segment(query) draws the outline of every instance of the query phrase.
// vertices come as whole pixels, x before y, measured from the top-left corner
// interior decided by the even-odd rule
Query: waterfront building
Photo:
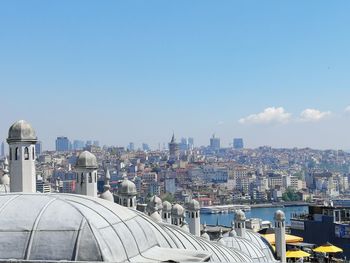
[[[70,142],[68,138],[64,136],[59,136],[61,137],[57,137],[56,142],[56,151],[59,152],[68,152],[70,149]]]

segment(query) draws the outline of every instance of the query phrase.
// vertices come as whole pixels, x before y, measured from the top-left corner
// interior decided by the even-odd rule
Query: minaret
[[[155,195],[151,197],[147,205],[147,207],[146,209],[149,216],[155,212],[156,212],[160,214],[162,213],[163,206],[162,204],[162,200],[157,196]]]
[[[11,180],[10,181],[10,188],[11,192],[19,192],[36,193],[36,181],[35,158],[36,160],[35,151],[35,145],[37,141],[36,133],[29,123],[23,120],[20,120],[13,124],[9,129],[7,141],[9,145],[10,169]]]
[[[188,213],[188,217],[189,227],[190,233],[196,236],[200,236],[200,207],[199,202],[193,199],[186,205]]]
[[[285,230],[285,215],[283,211],[279,210],[278,209],[275,213],[274,217],[275,223],[275,240],[276,252],[278,259],[283,263],[287,262],[286,261],[286,249]]]
[[[75,169],[76,171],[76,193],[78,194],[90,196],[97,197],[97,172],[98,166],[96,156],[91,153],[87,151],[83,151],[79,156],[77,160]]]
[[[172,224],[171,223],[171,210],[172,206],[168,201],[164,201],[163,203],[162,218],[164,223]]]
[[[112,193],[110,191],[111,186],[110,185],[110,174],[108,168],[106,170],[105,176],[105,180],[104,191],[100,196],[101,199],[104,199],[109,201],[114,202],[114,198]]]
[[[237,234],[235,230],[235,222],[234,219],[231,223],[231,231],[229,232],[229,236],[232,237],[238,236],[237,235]]]
[[[242,210],[237,210],[235,213],[235,220],[234,218],[235,224],[235,229],[237,236],[244,238],[245,238],[246,230],[245,223],[246,219],[245,214]]]

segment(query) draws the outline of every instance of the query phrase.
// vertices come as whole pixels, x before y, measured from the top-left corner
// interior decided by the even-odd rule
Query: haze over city
[[[175,3],[158,1],[106,1],[96,5],[90,1],[62,1],[56,2],[34,1],[1,1],[0,6],[0,79],[2,112],[0,116],[0,142],[7,137],[8,127],[17,119],[27,119],[36,129],[45,149],[54,149],[55,138],[63,134],[71,139],[98,140],[103,144],[125,146],[132,141],[139,147],[143,141],[154,147],[169,141],[174,130],[178,140],[182,137],[194,137],[196,145],[208,145],[210,136],[214,133],[221,138],[222,146],[228,147],[234,137],[244,137],[246,147],[270,146],[277,147],[310,147],[320,149],[350,149],[349,133],[350,129],[350,81],[348,75],[350,19],[348,12],[349,3],[345,1],[307,1],[300,8],[300,2],[256,1],[242,2],[224,1],[179,1]]]

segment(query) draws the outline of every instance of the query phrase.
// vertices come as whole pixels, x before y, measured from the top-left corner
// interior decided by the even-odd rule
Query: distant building
[[[69,151],[70,142],[68,138],[63,136],[59,137],[57,137],[56,142],[56,151],[59,152],[65,152]]]
[[[193,149],[194,147],[194,138],[190,137],[188,139],[188,147],[189,149]]]
[[[37,141],[36,146],[35,144],[35,149],[36,155],[37,157],[41,155],[42,153],[42,143],[41,141]]]
[[[179,149],[182,151],[186,151],[188,148],[188,142],[186,138],[181,138],[180,144],[179,145]]]
[[[174,134],[173,135],[171,141],[169,144],[169,149],[170,159],[171,161],[175,161],[179,159],[179,144],[176,142]]]
[[[215,137],[215,135],[214,133],[211,139],[210,137],[210,148],[213,150],[219,150],[220,148],[220,138]]]
[[[79,151],[83,150],[85,146],[85,142],[81,140],[74,140],[73,143],[73,150],[78,151]]]
[[[233,141],[233,148],[236,149],[240,149],[244,148],[244,146],[243,139],[241,138],[234,138]]]
[[[142,150],[145,151],[150,151],[150,148],[148,144],[146,143],[142,143]]]
[[[3,157],[5,156],[5,143],[3,142],[2,141],[1,146],[0,156]]]
[[[128,146],[128,150],[131,151],[135,151],[135,146],[133,142],[130,142]]]
[[[166,178],[165,181],[165,192],[168,193],[175,194],[176,191],[175,178]]]
[[[94,140],[93,142],[93,146],[95,146],[99,147],[100,144],[98,140]]]

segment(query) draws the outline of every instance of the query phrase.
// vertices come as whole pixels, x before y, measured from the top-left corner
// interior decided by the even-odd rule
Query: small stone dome
[[[184,209],[181,205],[177,204],[176,204],[172,207],[171,212],[172,217],[183,217],[184,215]]]
[[[152,196],[147,205],[147,211],[152,214],[155,211],[159,211],[163,209],[162,201],[158,196],[154,195],[155,196]]]
[[[120,184],[118,192],[121,195],[128,195],[130,196],[137,195],[137,190],[135,184],[131,181],[129,180],[125,177],[121,184]]]
[[[154,211],[150,216],[154,221],[159,223],[163,221],[162,220],[161,215],[157,212],[159,211]]]
[[[200,210],[200,205],[198,201],[194,199],[193,199],[189,202],[188,202],[186,206],[188,210]]]
[[[109,189],[105,189],[103,193],[100,194],[100,198],[106,200],[113,202],[114,202],[114,198],[112,193],[111,193]]]
[[[245,213],[241,210],[237,210],[236,212],[235,210],[235,221],[245,221],[246,219]]]
[[[170,202],[166,201],[164,201],[162,205],[163,205],[163,211],[165,211],[170,212],[172,208],[172,206]]]
[[[93,154],[88,151],[81,152],[76,162],[76,167],[83,168],[97,169],[98,167],[97,160],[94,154]]]
[[[274,219],[277,221],[284,221],[285,219],[285,214],[282,210],[278,210],[275,212]]]
[[[35,143],[37,141],[37,137],[35,132],[31,125],[27,122],[23,120],[18,120],[20,121],[15,122],[9,129],[7,141],[9,143],[18,141]]]

